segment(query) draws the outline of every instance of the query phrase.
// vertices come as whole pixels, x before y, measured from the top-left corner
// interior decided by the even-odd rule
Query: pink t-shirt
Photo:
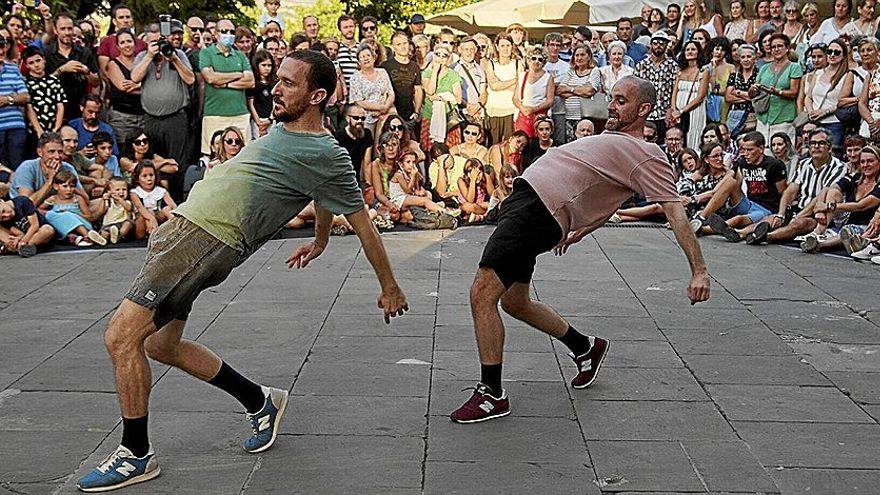
[[[648,201],[662,202],[679,200],[673,179],[673,169],[662,150],[656,145],[619,132],[606,131],[602,134],[579,139],[563,146],[549,150],[523,173],[522,178],[528,182],[560,225],[564,234],[585,227],[592,231],[599,227],[635,192],[642,193]]]

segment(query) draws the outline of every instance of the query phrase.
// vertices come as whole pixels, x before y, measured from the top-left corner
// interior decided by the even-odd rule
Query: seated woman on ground
[[[501,142],[496,144],[489,148],[488,155],[489,163],[496,172],[496,180],[504,165],[510,165],[516,170],[518,174],[522,172],[521,160],[523,151],[528,143],[529,138],[525,131],[514,131],[511,136]],[[495,183],[501,183],[497,179]]]
[[[399,140],[396,134],[388,132],[380,137],[380,148],[381,156],[374,161],[371,167],[372,177],[371,183],[376,202],[376,209],[381,217],[388,218],[393,222],[409,223],[413,216],[408,212],[403,210],[392,200],[390,187],[391,179],[398,167],[397,161],[399,156]]]
[[[486,221],[493,223],[497,221],[500,210],[501,203],[509,196],[512,191],[513,183],[514,179],[519,175],[518,171],[510,164],[504,164],[500,170],[500,177],[496,187],[490,198],[486,217]]]
[[[420,164],[420,169],[423,170],[426,157],[418,142],[412,139],[412,135],[410,129],[406,127],[404,122],[398,115],[394,114],[385,118],[381,123],[380,127],[381,131],[375,135],[375,140],[374,147],[367,151],[367,157],[365,163],[371,163],[374,157],[379,155],[378,150],[378,146],[379,138],[387,132],[392,132],[398,136],[400,143],[400,153],[411,151],[415,153]],[[366,170],[366,176],[370,177],[371,171]]]
[[[156,184],[156,169],[150,160],[143,160],[134,168],[132,183],[135,186],[130,193],[130,199],[137,214],[135,225],[135,238],[141,239],[151,234],[160,225],[171,218],[171,213],[177,206],[166,189]]]
[[[680,180],[677,185],[678,191],[689,218],[693,218],[700,210],[702,206],[709,202],[715,193],[719,184],[729,170],[724,161],[725,155],[723,145],[719,142],[707,142],[701,149],[700,168]],[[718,214],[725,216],[726,211],[720,210]]]
[[[467,122],[462,125],[463,142],[459,144],[450,147],[450,153],[456,156],[460,156],[467,159],[478,159],[482,163],[489,163],[488,156],[490,150],[481,144],[484,138],[483,133],[484,132],[480,124],[473,122]]]
[[[460,208],[463,213],[468,213],[467,221],[471,223],[480,222],[484,220],[484,215],[487,213],[489,204],[488,199],[490,195],[486,188],[486,179],[482,163],[478,160],[474,159],[468,159],[464,167],[463,173],[458,179],[458,199]]]
[[[442,203],[449,207],[454,207],[458,205],[458,183],[457,178],[463,174],[466,159],[449,154],[449,148],[443,143],[436,143],[432,146],[431,153],[432,161],[428,169],[428,176],[432,189],[432,195],[435,202]]]
[[[805,253],[815,253],[821,250],[833,249],[842,245],[849,255],[868,247],[868,241],[861,236],[867,230],[867,226],[880,206],[880,148],[868,144],[862,149],[860,159],[861,171],[854,174],[846,175],[835,184],[819,192],[814,207],[814,215],[818,225],[814,231],[806,235],[800,246]]]
[[[77,190],[77,177],[70,171],[62,168],[54,177],[53,183],[56,194],[45,201],[42,205],[52,207],[46,213],[46,219],[60,238],[65,239],[71,244],[80,247],[92,246],[93,244],[106,245],[107,241],[93,228],[92,221],[104,212],[92,212],[89,207],[89,202],[83,193]]]
[[[120,167],[123,173],[123,177],[130,180],[135,167],[142,160],[147,159],[152,161],[156,167],[159,178],[159,184],[163,187],[168,188],[168,178],[179,171],[179,165],[174,159],[161,157],[153,152],[151,146],[149,137],[144,130],[140,130],[135,133],[135,138],[131,141],[131,146],[126,148],[122,157],[120,157]]]
[[[622,206],[608,221],[613,223],[624,222],[632,222],[645,220],[652,221],[665,221],[665,216],[662,207],[656,203],[649,203],[640,195],[634,195],[631,199],[626,202]],[[683,181],[690,177],[692,174],[698,170],[700,163],[700,158],[697,152],[690,148],[685,148],[680,153],[676,164],[677,188],[681,191]]]

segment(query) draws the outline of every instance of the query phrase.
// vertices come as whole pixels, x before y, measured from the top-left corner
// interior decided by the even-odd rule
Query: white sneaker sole
[[[281,419],[285,411],[288,402],[289,394],[286,390],[282,398],[282,402],[278,409],[273,426],[273,433],[269,442],[265,445],[254,450],[245,450],[248,452],[254,454],[264,452],[273,446],[276,440]]]
[[[110,491],[123,488],[131,485],[148,481],[153,479],[160,475],[161,471],[160,467],[158,467],[154,470],[144,474],[130,479],[122,483],[115,485],[103,487],[88,488],[84,488],[77,486],[78,489],[83,492],[93,493]]]

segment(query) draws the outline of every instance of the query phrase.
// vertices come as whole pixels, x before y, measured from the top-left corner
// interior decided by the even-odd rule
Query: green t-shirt
[[[204,90],[204,116],[241,116],[249,113],[246,102],[246,91],[240,89],[218,88],[206,83]],[[211,67],[215,73],[224,73],[252,71],[249,61],[243,53],[233,48],[224,56],[215,45],[202,49],[199,53],[199,61],[200,69]]]
[[[780,90],[787,90],[791,88],[791,81],[795,79],[801,79],[803,76],[803,70],[800,64],[795,63],[791,63],[777,76],[772,70],[772,64],[768,63],[761,67],[757,79],[757,83],[770,87],[774,87]],[[757,119],[763,123],[768,125],[772,125],[789,122],[793,122],[797,114],[796,100],[785,99],[775,95],[771,95],[769,108],[768,112],[761,114],[757,114]]]
[[[292,133],[284,129],[282,124],[276,124],[266,136],[244,147],[238,155],[213,169],[208,176],[194,185],[186,201],[175,211],[224,243],[248,256],[271,238],[313,199],[322,207],[336,214],[349,214],[363,209],[364,202],[348,152],[329,134]]]
[[[435,94],[446,92],[452,93],[454,85],[461,82],[461,77],[456,71],[449,69],[445,74],[441,76],[437,82],[437,89]],[[422,106],[422,118],[430,120],[432,116],[432,105],[433,101],[426,99],[425,103]],[[423,82],[431,79],[432,71],[429,67],[422,71]]]

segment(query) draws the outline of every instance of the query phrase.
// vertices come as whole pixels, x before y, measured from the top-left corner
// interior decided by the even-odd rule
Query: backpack
[[[440,212],[430,212],[423,208],[419,207],[411,207],[410,211],[413,216],[413,220],[408,225],[412,228],[420,230],[455,229],[458,227],[458,219],[446,213]]]

